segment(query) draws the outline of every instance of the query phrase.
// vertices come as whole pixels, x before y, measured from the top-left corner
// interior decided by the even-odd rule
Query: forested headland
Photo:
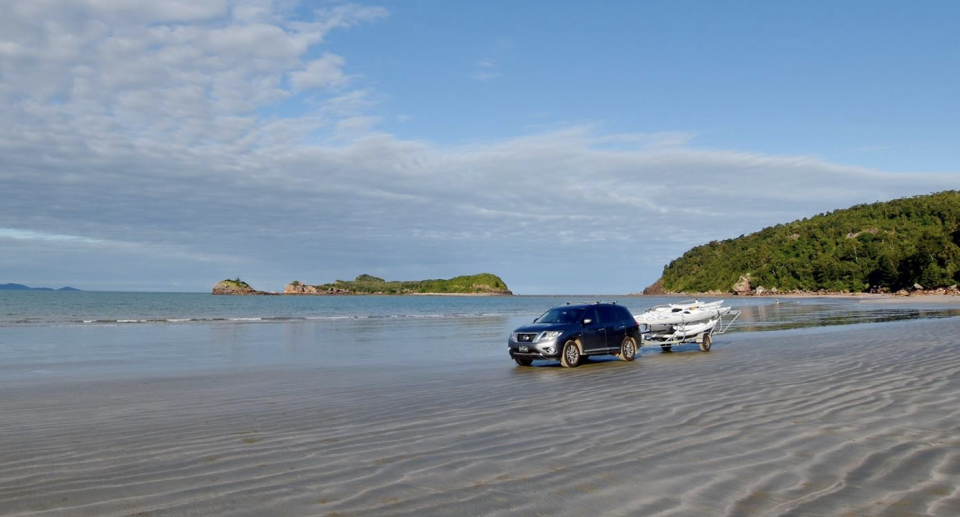
[[[711,242],[693,248],[665,266],[661,279],[651,287],[653,292],[720,292],[741,291],[745,279],[752,290],[760,287],[781,292],[893,292],[921,285],[925,290],[953,286],[960,282],[960,191],[945,191],[939,193],[855,206],[768,228],[738,238]]]

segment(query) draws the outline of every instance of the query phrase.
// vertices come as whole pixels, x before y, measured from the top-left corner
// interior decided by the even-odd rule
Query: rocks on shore
[[[296,295],[308,294],[309,295],[349,295],[354,293],[348,290],[335,287],[331,287],[327,289],[318,289],[318,287],[313,285],[308,285],[298,281],[294,281],[284,287],[283,294],[287,295],[291,294]]]
[[[691,292],[675,292],[664,290],[662,278],[657,280],[654,284],[644,289],[642,294],[655,296],[668,295],[713,296],[766,296],[789,295],[814,296],[843,295],[863,294],[844,291],[832,291],[823,289],[815,291],[794,290],[782,291],[775,287],[770,289],[760,286],[752,287],[749,273],[744,275],[727,291]],[[910,290],[902,289],[892,294],[896,296],[960,296],[960,289],[956,284],[945,288],[925,289],[922,285],[916,284]],[[867,292],[871,294],[891,294],[888,290],[881,288],[875,288]]]

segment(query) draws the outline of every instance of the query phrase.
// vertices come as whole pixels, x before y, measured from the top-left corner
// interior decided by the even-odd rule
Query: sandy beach
[[[960,516],[960,326],[955,318],[767,332],[732,333],[717,338],[710,354],[688,347],[670,354],[647,348],[633,364],[599,359],[573,370],[546,363],[527,368],[513,366],[499,347],[488,356],[436,365],[428,361],[371,361],[367,364],[245,367],[233,371],[0,385],[0,515],[7,516],[263,516],[459,515],[830,516]]]

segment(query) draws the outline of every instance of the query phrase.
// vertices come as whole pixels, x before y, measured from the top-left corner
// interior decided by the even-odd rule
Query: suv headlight
[[[511,340],[515,342],[519,341],[518,340],[518,333],[516,332],[512,332],[510,336]]]
[[[537,342],[554,340],[558,338],[562,333],[562,331],[545,331],[540,334],[536,340]]]

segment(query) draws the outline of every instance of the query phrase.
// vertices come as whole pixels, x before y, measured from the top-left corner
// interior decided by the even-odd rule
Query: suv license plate
[[[529,352],[529,347],[524,345],[523,345],[519,347],[519,351],[522,352]]]

